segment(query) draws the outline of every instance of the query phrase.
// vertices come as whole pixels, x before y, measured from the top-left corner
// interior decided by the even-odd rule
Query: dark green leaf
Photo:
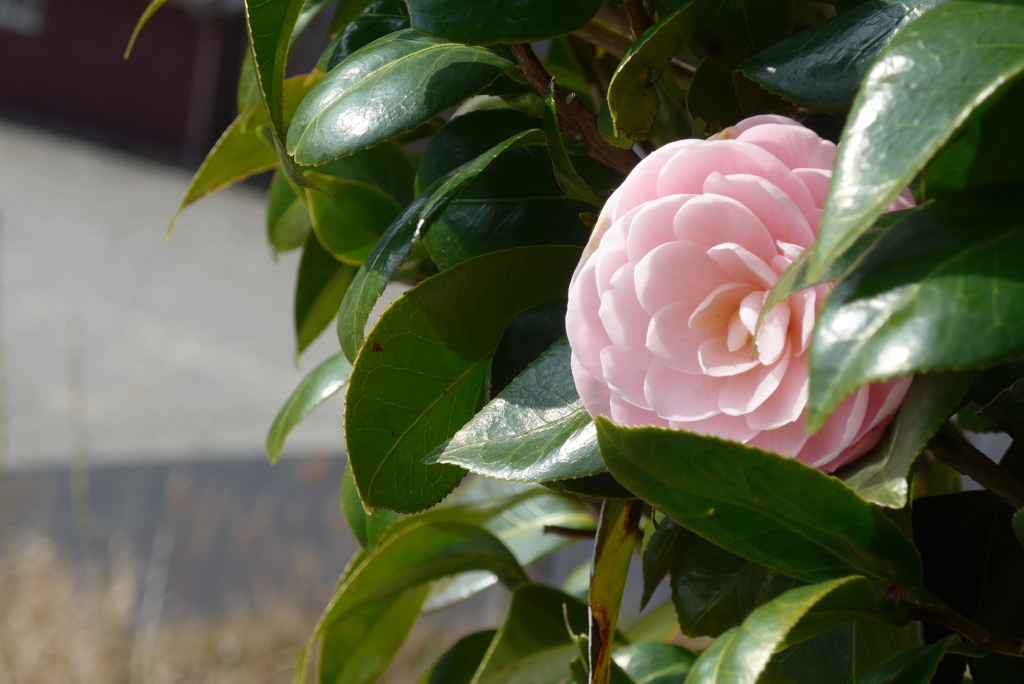
[[[569,363],[570,350],[564,338],[537,360],[445,444],[425,459],[424,463],[448,463],[492,478],[534,482],[576,478],[601,472],[604,468],[597,447],[594,423],[577,395]]]
[[[371,148],[328,163],[314,169],[315,172],[341,179],[350,180],[372,185],[395,198],[403,207],[409,204],[414,196],[415,170],[408,155],[394,142],[385,142]]]
[[[516,317],[506,329],[496,349],[491,368],[490,397],[502,391],[532,363],[565,335],[565,320],[567,305],[567,298],[562,298],[530,309]]]
[[[454,44],[426,36],[409,29],[386,36],[355,52],[320,81],[300,104],[288,130],[288,150],[299,164],[319,164],[357,152],[410,130],[475,94],[512,65],[509,61],[486,49]]]
[[[907,502],[910,491],[911,470],[918,457],[943,422],[954,410],[960,402],[970,381],[970,375],[965,373],[943,373],[917,376],[893,421],[881,441],[871,452],[836,472],[835,476],[868,501],[893,508],[902,508]]]
[[[912,544],[885,515],[835,479],[797,461],[717,438],[651,427],[623,428],[600,417],[596,420],[601,454],[610,472],[631,491],[669,517],[725,549],[788,576],[812,582],[857,572],[885,581],[896,581],[908,587],[919,585],[921,572],[920,560]]]
[[[1021,511],[1017,511],[1013,518],[1012,525],[1015,535],[1020,543],[1024,546],[1024,513]]]
[[[682,684],[696,659],[694,653],[674,644],[650,642],[636,644],[614,651],[614,662],[637,684]]]
[[[375,684],[403,643],[420,613],[420,608],[427,591],[427,586],[416,586],[393,596],[385,596],[370,604],[346,614],[327,626],[321,635],[318,680],[320,684]]]
[[[590,233],[578,217],[581,212],[593,211],[593,205],[568,198],[558,185],[548,153],[540,147],[529,147],[508,152],[485,169],[447,210],[442,218],[426,237],[425,244],[434,262],[443,270],[470,257],[501,249],[536,244],[566,244],[585,245]],[[462,164],[472,160],[508,137],[539,123],[537,119],[515,111],[504,109],[472,112],[450,121],[435,135],[425,152],[417,177],[417,185],[422,188]],[[587,171],[592,160],[580,158],[579,168]]]
[[[693,32],[693,43],[708,57],[730,72],[744,60],[786,38],[793,27],[794,0],[763,0],[751,3],[746,0],[696,0],[697,10]]]
[[[139,34],[143,28],[154,14],[168,1],[166,0],[151,0],[136,24],[133,30],[124,54],[124,60],[129,58]]]
[[[739,68],[745,75],[800,106],[816,111],[831,112],[845,112],[853,101],[862,80],[877,55],[906,25],[945,0],[870,0],[847,12],[842,13],[773,46],[746,60]]]
[[[676,527],[675,543],[670,555],[672,599],[682,632],[690,637],[705,636],[717,637],[725,631],[738,625],[757,607],[793,588],[799,583],[726,551],[685,528]],[[668,519],[663,526],[676,526]]]
[[[505,151],[521,145],[534,144],[543,141],[543,133],[534,129],[513,136],[496,145],[483,154],[460,166],[433,182],[389,227],[356,275],[342,304],[338,320],[338,333],[343,351],[350,360],[355,360],[364,339],[364,330],[371,311],[384,289],[428,231],[449,205],[484,168]]]
[[[878,57],[854,103],[836,161],[835,172],[820,224],[820,232],[810,269],[810,277],[817,277],[863,233],[983,102],[1024,69],[1024,6],[1014,2],[952,0],[930,11],[902,31]]]
[[[358,496],[350,466],[346,464],[342,480],[340,495],[342,511],[346,520],[353,534],[363,549],[369,552],[374,551],[392,525],[402,516],[391,511],[379,510],[371,514],[367,514]]]
[[[875,603],[871,584],[866,578],[854,576],[794,589],[755,610],[741,625],[723,634],[699,656],[686,680],[686,684],[755,684],[775,651],[787,645],[799,642],[859,616],[876,612]]]
[[[414,513],[438,502],[456,486],[466,471],[450,465],[425,465],[420,461],[467,422],[479,407],[490,358],[510,320],[528,308],[563,296],[581,251],[575,247],[547,246],[501,251],[467,261],[417,285],[387,310],[371,332],[355,363],[346,400],[346,445],[362,500],[367,506]]]
[[[871,670],[860,679],[856,684],[929,684],[948,648],[958,638],[951,635],[937,643],[926,646],[920,646],[900,652],[890,657]]]
[[[593,682],[606,682],[609,678],[612,666],[612,650],[615,639],[618,617],[630,564],[636,544],[643,503],[637,499],[629,500],[606,499],[602,504],[594,550],[593,563],[589,593],[589,656],[588,661]]]
[[[643,592],[640,604],[640,611],[644,609],[662,581],[669,573],[676,544],[681,528],[667,518],[663,518],[660,522],[660,526],[652,532],[645,535],[643,542],[642,559]]]
[[[410,28],[409,19],[404,0],[377,0],[372,2],[343,29],[336,39],[332,41],[321,57],[317,65],[318,69],[325,72],[330,71],[356,51],[374,41],[394,32]]]
[[[351,365],[342,353],[338,353],[323,361],[301,381],[276,416],[266,438],[266,446],[270,462],[275,463],[280,455],[287,435],[307,416],[321,404],[345,386],[351,371]]]
[[[634,498],[634,495],[617,482],[607,471],[595,475],[563,480],[555,480],[540,482],[544,487],[560,492],[588,498],[599,499],[617,498],[624,499]]]
[[[446,651],[430,669],[419,679],[419,684],[470,684],[474,675],[492,642],[497,630],[491,629],[472,633],[462,638]]]
[[[355,19],[362,12],[370,5],[373,0],[339,0],[331,24],[331,35],[336,35]]]
[[[993,365],[1024,354],[1024,317],[1020,308],[1024,298],[1024,285],[1016,275],[1016,267],[1024,256],[1024,219],[1019,210],[1020,186],[984,186],[931,202],[889,228],[862,261],[835,288],[819,314],[811,346],[809,428],[818,429],[845,396],[862,385],[916,373]]]
[[[266,219],[268,240],[275,253],[286,252],[304,245],[312,228],[307,207],[295,192],[282,171],[276,170],[272,178],[268,194]]]
[[[357,271],[356,267],[337,261],[322,247],[316,235],[311,233],[306,241],[299,267],[294,304],[294,318],[297,346],[297,354],[301,354],[329,324],[337,313],[342,300]]]
[[[557,37],[578,29],[597,13],[602,0],[577,0],[567,3],[553,3],[548,0],[478,0],[468,3],[463,0],[407,0],[413,27],[427,34],[458,42],[481,45],[500,43],[529,43]]]
[[[705,59],[696,70],[686,97],[688,111],[694,119],[699,118],[709,125],[709,132],[714,132],[737,123],[743,116],[733,82],[732,76],[711,60]]]
[[[322,190],[318,191],[307,190],[306,199],[314,231],[320,242],[336,260],[356,266],[361,265],[383,233],[400,213],[402,208],[394,198],[374,186],[365,183],[315,174],[309,174]]]
[[[569,662],[578,652],[569,630],[576,634],[587,633],[587,606],[579,600],[552,588],[540,585],[529,584],[518,588],[514,593],[504,622],[472,681],[473,684],[508,684],[513,681],[526,682],[559,682],[569,674]]]
[[[632,140],[646,140],[654,127],[660,106],[659,98],[656,88],[661,70],[667,67],[693,31],[698,13],[698,0],[686,0],[668,12],[633,44],[621,61],[610,82],[607,101],[614,130],[621,131]]]

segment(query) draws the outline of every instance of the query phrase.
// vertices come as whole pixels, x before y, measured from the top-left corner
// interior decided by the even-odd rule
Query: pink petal
[[[694,299],[693,307],[713,289],[728,282],[727,278],[715,262],[707,256],[707,248],[697,243],[685,241],[675,241],[657,247],[637,263],[634,274],[638,298],[645,310],[652,315],[671,303]]]
[[[664,145],[643,159],[630,173],[626,179],[613,194],[615,205],[611,218],[616,219],[642,204],[673,193],[659,193],[657,180],[665,164],[686,148],[703,143],[695,139],[688,139]]]
[[[824,139],[806,127],[774,124],[767,124],[750,128],[739,136],[738,140],[756,145],[771,153],[791,169],[802,168],[815,168],[831,170],[836,156],[836,144]]]
[[[853,442],[860,430],[865,418],[869,393],[867,388],[861,388],[844,400],[829,418],[824,426],[808,442],[797,456],[798,460],[814,467],[820,467],[830,462]]]
[[[610,346],[602,350],[601,356],[603,375],[610,388],[631,403],[641,408],[647,409],[651,408],[644,394],[644,385],[647,369],[633,363],[628,356],[614,346]]]
[[[714,337],[716,333],[692,330],[687,323],[692,309],[687,302],[676,302],[663,308],[654,315],[648,330],[647,346],[654,356],[664,364],[680,372],[697,375],[704,375],[698,359],[698,350],[705,341]]]
[[[653,425],[663,427],[668,427],[668,421],[661,418],[652,411],[643,409],[634,405],[617,395],[613,393],[610,400],[612,420],[620,425],[633,426]]]
[[[728,276],[738,281],[744,282],[759,289],[771,289],[778,277],[774,270],[764,260],[753,254],[741,245],[733,243],[724,243],[708,249],[708,256],[714,260]]]
[[[598,292],[603,295],[611,286],[611,279],[618,270],[628,262],[625,247],[627,231],[635,212],[616,222],[606,233],[601,242],[600,249],[594,253],[591,259],[595,264],[595,273]]]
[[[737,140],[719,140],[715,141],[701,141],[699,145],[694,145],[683,148],[664,165],[657,179],[659,196],[682,193],[701,194],[705,181],[711,173],[718,172],[724,175],[747,174],[763,178],[777,187],[790,197],[802,212],[814,205],[806,188],[787,166],[772,154],[760,147]]]
[[[700,345],[698,353],[700,364],[704,374],[715,377],[736,376],[741,373],[745,377],[746,372],[760,365],[757,360],[752,360],[752,353],[749,344],[736,351],[730,351],[726,339],[720,334],[711,337]]]
[[[749,445],[787,457],[794,457],[808,441],[808,436],[801,420],[793,422],[776,429],[762,431],[750,441]]]
[[[656,361],[651,364],[647,372],[644,385],[644,393],[652,409],[660,416],[669,420],[685,422],[707,418],[718,414],[717,398],[724,381],[718,378],[681,373]]]
[[[916,202],[914,200],[909,188],[905,188],[895,200],[887,207],[886,211],[894,211],[912,208],[916,206]]]
[[[652,356],[646,345],[647,333],[651,318],[638,301],[634,285],[633,264],[627,263],[616,272],[611,281],[611,288],[602,296],[598,313],[608,337],[614,345],[627,354],[633,362],[646,366],[652,360]]]
[[[768,124],[773,124],[797,126],[803,125],[785,116],[768,114],[756,115],[745,119],[732,126],[728,127],[722,131],[709,137],[708,140],[729,139],[734,139],[753,127]]]
[[[809,192],[813,200],[813,206],[820,209],[824,207],[825,200],[827,196],[832,176],[831,170],[812,168],[796,168],[792,171],[802,182]],[[812,227],[817,225],[812,223]]]
[[[736,282],[723,285],[712,291],[694,310],[688,320],[689,327],[695,330],[710,331],[730,323],[732,319],[737,313],[741,302],[752,292],[753,288],[749,284]]]
[[[600,359],[600,353],[603,348],[612,345],[599,316],[600,297],[597,291],[595,279],[596,265],[592,259],[582,269],[576,281],[570,288],[566,317],[566,333],[575,358],[592,375],[601,377],[602,369]]]
[[[626,239],[626,252],[630,261],[638,261],[658,246],[677,240],[673,232],[673,219],[680,208],[696,195],[673,195],[651,201],[643,206],[633,220]]]
[[[766,401],[778,388],[789,367],[791,355],[786,353],[774,366],[760,365],[744,373],[728,378],[719,396],[719,408],[728,415],[744,415],[756,409]]]
[[[593,416],[600,415],[611,416],[610,403],[611,392],[605,382],[588,372],[573,353],[571,357],[571,368],[577,391],[589,413]]]
[[[754,430],[776,430],[788,424],[799,420],[807,405],[809,386],[809,378],[804,359],[792,358],[789,367],[775,392],[759,407],[745,416],[748,425]],[[799,421],[798,426],[806,434],[803,421]]]
[[[779,359],[786,348],[789,334],[790,308],[786,302],[781,302],[765,315],[755,342],[758,350],[758,359],[762,364],[767,365],[773,364]]]
[[[755,214],[776,240],[781,240],[805,247],[814,241],[814,234],[804,215],[784,192],[764,179],[746,174],[738,174],[726,176],[716,172],[710,175],[704,185],[704,192],[730,197],[740,202]]]
[[[912,383],[913,378],[901,378],[885,383],[877,383],[869,386],[869,399],[862,429],[854,440],[861,440],[866,433],[880,425],[887,425],[901,406]]]
[[[795,356],[801,356],[808,349],[816,318],[816,300],[817,294],[816,289],[812,288],[791,296],[787,302],[791,310],[790,325],[789,324],[790,341]]]
[[[686,203],[675,216],[674,231],[678,239],[696,242],[708,249],[724,243],[733,243],[741,245],[767,263],[778,253],[774,240],[760,220],[747,208],[735,200],[719,195],[702,195]]]
[[[750,429],[743,418],[720,414],[703,420],[690,422],[680,422],[670,421],[670,426],[677,429],[681,429],[698,434],[718,437],[740,443],[747,443],[757,435],[756,431]]]

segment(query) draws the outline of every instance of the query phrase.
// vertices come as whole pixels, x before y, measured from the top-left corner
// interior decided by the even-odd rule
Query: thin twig
[[[638,156],[630,150],[621,150],[608,143],[599,132],[597,118],[578,97],[571,96],[567,98],[563,90],[555,85],[555,99],[560,126],[564,131],[578,140],[584,141],[591,157],[624,175],[628,174],[640,161]],[[510,47],[524,73],[525,78],[541,97],[546,97],[552,78],[538,58],[529,44],[512,44]]]
[[[1014,638],[993,633],[964,616],[945,606],[929,606],[905,602],[912,618],[921,621],[940,625],[958,633],[973,643],[981,643],[990,645],[993,652],[1014,657],[1024,657],[1024,639]]]
[[[1016,509],[1024,509],[1024,483],[996,464],[967,441],[958,431],[948,424],[944,424],[937,435],[931,441],[928,448],[935,456],[957,471],[970,477],[1004,501]]]

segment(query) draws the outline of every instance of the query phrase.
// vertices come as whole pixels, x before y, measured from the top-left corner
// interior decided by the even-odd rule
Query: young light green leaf
[[[378,510],[371,514],[367,514],[358,496],[350,466],[346,464],[342,480],[340,495],[342,511],[348,525],[359,544],[366,552],[373,552],[394,523],[403,516],[392,511]]]
[[[880,53],[856,99],[845,130],[820,225],[820,233],[808,272],[815,279],[864,232],[981,104],[1024,70],[1024,7],[1018,2],[951,0],[930,11],[906,28]]]
[[[837,471],[834,475],[867,501],[892,508],[902,508],[908,501],[912,468],[930,439],[959,404],[970,382],[970,373],[941,373],[917,376],[893,421],[879,444],[869,453]]]
[[[424,465],[421,460],[468,421],[478,409],[491,356],[509,322],[522,311],[563,296],[581,251],[576,247],[544,246],[501,251],[466,261],[414,287],[386,311],[368,337],[355,362],[346,401],[346,445],[364,505],[414,513],[439,502],[459,483],[466,471],[450,465]]]
[[[296,336],[296,353],[300,354],[321,334],[338,312],[341,302],[357,271],[355,266],[339,262],[326,251],[315,234],[311,232],[306,241],[299,267],[294,304],[294,321]]]
[[[651,427],[629,428],[618,426],[599,416],[596,420],[601,453],[610,472],[629,490],[680,524],[730,552],[788,576],[812,583],[854,573],[909,587],[921,585],[922,563],[911,541],[880,510],[863,500],[839,481],[797,461],[739,444],[697,434]]]
[[[578,396],[569,363],[570,351],[567,341],[563,338],[532,364],[447,442],[424,459],[424,463],[448,463],[491,478],[530,482],[570,479],[597,474],[605,469],[598,450],[593,421]]]
[[[357,51],[323,78],[299,105],[288,130],[287,149],[299,164],[314,165],[340,158],[377,144],[416,127],[478,92],[512,65],[509,61],[486,49],[450,43],[418,33],[410,29],[385,36]]]
[[[133,30],[123,56],[126,61],[129,58],[139,34],[143,28],[151,18],[168,0],[151,0],[136,24]]]
[[[646,140],[653,128],[660,106],[659,97],[655,88],[661,70],[666,67],[693,32],[697,15],[697,0],[686,0],[667,13],[634,43],[621,61],[610,82],[607,100],[614,128],[633,140]]]
[[[268,193],[266,219],[268,242],[276,254],[296,249],[304,245],[312,229],[308,208],[305,203],[296,193],[282,171],[276,170],[273,175]]]
[[[696,659],[696,655],[684,648],[670,643],[649,642],[636,644],[616,650],[613,657],[616,664],[637,684],[682,684]]]
[[[346,385],[351,369],[351,365],[342,353],[338,353],[323,361],[301,381],[276,416],[266,438],[266,446],[270,462],[275,464],[283,448],[286,437],[300,422],[321,404],[340,390]]]
[[[794,589],[755,610],[741,625],[726,632],[698,657],[686,680],[686,684],[755,684],[774,653],[787,645],[793,644],[860,616],[877,613],[880,620],[884,615],[877,611],[871,582],[863,577],[852,576]]]
[[[444,653],[419,680],[417,684],[470,684],[475,673],[483,659],[498,630],[490,629],[472,633],[462,638]]]
[[[359,267],[364,262],[380,237],[403,209],[393,197],[374,186],[366,183],[310,173],[311,177],[322,190],[316,191],[307,190],[306,200],[313,229],[320,242],[336,260]]]
[[[512,3],[505,0],[477,0],[468,3],[463,0],[408,0],[411,21],[414,28],[424,33],[457,42],[480,45],[500,43],[529,43],[558,37],[578,29],[596,14],[601,4],[601,0],[575,0],[569,3],[553,3],[548,0],[518,0]]]
[[[946,0],[869,0],[847,12],[841,13],[766,49],[743,62],[737,69],[770,91],[813,111],[844,113],[853,101],[862,80],[877,55],[898,33],[928,10],[940,4]]]
[[[483,154],[453,170],[433,183],[391,224],[360,268],[342,302],[338,320],[338,333],[342,348],[348,358],[354,361],[364,340],[364,332],[371,310],[388,284],[430,228],[473,179],[496,158],[504,152],[522,145],[535,144],[543,141],[543,134],[536,128],[515,135],[493,147]]]
[[[817,430],[843,398],[860,386],[916,373],[974,368],[996,364],[1024,354],[1024,319],[1021,308],[1024,297],[1024,286],[1014,273],[1024,254],[1024,220],[1019,211],[1019,187],[994,185],[972,189],[926,204],[887,230],[861,262],[836,286],[820,312],[811,345],[810,368],[809,429]]]

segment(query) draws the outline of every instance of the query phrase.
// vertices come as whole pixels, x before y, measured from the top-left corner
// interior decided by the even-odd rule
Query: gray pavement
[[[189,171],[37,129],[0,121],[0,330],[6,370],[7,467],[17,469],[67,464],[72,455],[87,453],[90,464],[103,464],[264,457],[263,437],[277,410],[306,372],[339,348],[330,329],[301,359],[301,371],[293,364],[292,300],[298,253],[271,258],[264,236],[264,190],[240,185],[202,200],[183,214],[171,243],[165,243],[166,227],[191,176]],[[342,452],[341,401],[337,396],[292,434],[285,457]]]

